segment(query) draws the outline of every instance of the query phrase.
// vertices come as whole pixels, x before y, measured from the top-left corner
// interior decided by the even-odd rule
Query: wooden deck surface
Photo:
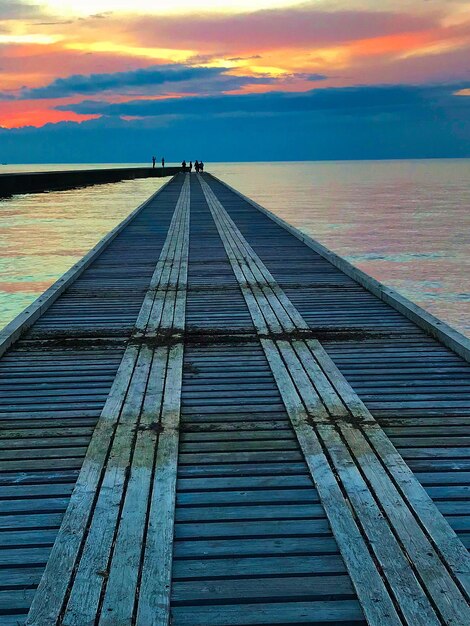
[[[236,192],[209,175],[179,174],[141,208],[25,331],[0,360],[0,625],[205,626],[295,625],[466,626],[470,623],[470,500],[470,364],[350,278]]]

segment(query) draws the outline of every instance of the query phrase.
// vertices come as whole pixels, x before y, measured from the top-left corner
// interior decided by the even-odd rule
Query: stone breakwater
[[[44,172],[14,173],[0,174],[0,197],[7,197],[15,194],[32,193],[56,190],[63,190],[91,185],[118,182],[124,180],[143,178],[172,176],[180,171],[180,167],[151,168],[139,167],[131,168],[117,168]]]

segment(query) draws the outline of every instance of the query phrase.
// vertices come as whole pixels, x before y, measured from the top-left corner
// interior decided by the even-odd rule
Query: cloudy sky
[[[259,0],[0,0],[0,160],[12,162],[63,161],[142,161],[155,152],[173,160],[194,146],[211,160],[422,157],[431,156],[470,156],[470,2],[462,0]]]

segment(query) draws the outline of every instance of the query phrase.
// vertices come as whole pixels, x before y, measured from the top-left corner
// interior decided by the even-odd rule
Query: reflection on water
[[[287,221],[305,232],[379,280],[385,283],[470,336],[470,160],[454,160],[289,163],[285,164],[219,164],[209,167],[211,171]]]
[[[38,296],[101,239],[109,231],[164,183],[165,179],[152,178],[102,185],[67,191],[17,196],[0,201],[0,327],[7,323]]]
[[[386,283],[470,336],[470,254],[470,160],[426,161],[278,163],[270,164],[208,164],[208,169],[283,218],[342,255],[376,278]],[[165,181],[154,179],[144,179],[69,191],[20,196],[0,202],[1,227],[0,232],[0,324],[8,322],[89,249],[107,232]],[[67,169],[78,166],[56,165],[43,167],[50,169]],[[32,166],[14,166],[29,170]]]

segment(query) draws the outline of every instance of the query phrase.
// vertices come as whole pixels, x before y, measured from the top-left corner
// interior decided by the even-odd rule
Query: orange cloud
[[[423,32],[400,33],[381,37],[359,40],[348,45],[348,49],[352,55],[363,56],[368,56],[400,53],[404,51],[414,50],[427,44],[435,39],[435,33],[429,31]]]

